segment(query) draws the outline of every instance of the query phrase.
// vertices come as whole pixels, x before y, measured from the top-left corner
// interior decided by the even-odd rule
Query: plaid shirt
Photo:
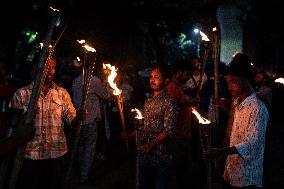
[[[65,89],[60,87],[53,83],[53,84],[46,96],[41,93],[37,103],[37,107],[35,111],[34,120],[34,125],[36,129],[34,139],[27,143],[25,158],[36,160],[57,158],[67,153],[67,145],[63,127],[64,120],[69,126],[76,115],[76,111],[72,104],[70,96]],[[15,108],[27,110],[31,94],[32,93],[33,83],[28,86],[26,86],[17,90],[14,95],[11,104],[12,107]]]

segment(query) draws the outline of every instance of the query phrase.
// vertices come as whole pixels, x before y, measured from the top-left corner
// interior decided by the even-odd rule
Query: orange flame
[[[200,30],[200,34],[202,38],[202,40],[206,41],[210,41],[208,37],[207,38],[206,34],[201,31]]]
[[[115,95],[120,95],[122,93],[122,89],[121,91],[117,86],[118,85],[114,83],[114,80],[117,75],[117,68],[114,68],[116,67],[109,64],[103,64],[103,69],[107,69],[111,70],[111,72],[109,76],[108,77],[108,81],[110,85],[113,89],[114,90],[113,93]]]
[[[137,119],[143,119],[144,117],[143,118],[142,114],[139,109],[135,108],[130,110],[132,111],[130,112],[134,112],[134,111],[138,114],[134,117]]]
[[[204,124],[209,124],[212,123],[208,120],[204,118],[199,114],[195,108],[192,108],[192,112],[197,118],[199,122],[199,123]]]
[[[283,84],[284,84],[284,78],[278,78],[274,80],[276,81],[274,82],[277,82]]]
[[[86,41],[82,39],[83,40],[77,40],[77,42],[81,44],[85,44],[86,45],[81,46],[84,48],[88,51],[95,52],[96,52],[96,49],[92,47],[87,44],[84,43],[86,42]]]

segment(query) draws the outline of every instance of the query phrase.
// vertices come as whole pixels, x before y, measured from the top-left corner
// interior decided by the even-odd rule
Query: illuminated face
[[[194,59],[192,62],[192,63],[195,68],[200,68],[198,67],[202,64],[201,63],[198,59]]]
[[[236,81],[238,80],[230,79],[232,80],[227,80],[228,82],[228,88],[230,92],[232,95],[233,96],[239,96],[241,93],[241,87],[240,82]]]
[[[155,91],[159,91],[162,90],[163,86],[163,78],[159,70],[157,69],[153,69],[151,72],[150,79],[150,83],[151,89]]]
[[[261,83],[261,81],[262,81],[264,77],[262,73],[257,73],[255,77],[255,82],[257,83]]]
[[[45,83],[51,83],[54,77],[56,69],[56,61],[55,59],[51,59],[49,60],[48,61],[46,67]]]

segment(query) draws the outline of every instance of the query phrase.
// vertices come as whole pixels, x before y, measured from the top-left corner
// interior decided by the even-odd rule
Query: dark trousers
[[[40,160],[34,160],[26,159],[24,160],[22,168],[19,175],[18,182],[16,188],[19,189],[27,188],[30,189],[56,189],[60,188],[61,183],[63,175],[65,161],[65,157],[66,156],[54,159]]]
[[[169,163],[161,163],[160,165],[156,166],[140,166],[139,169],[139,189],[172,189],[172,175],[171,164]]]

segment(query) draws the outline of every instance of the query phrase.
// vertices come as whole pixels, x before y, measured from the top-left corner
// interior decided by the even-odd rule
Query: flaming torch
[[[138,119],[138,125],[142,124],[142,120],[144,117],[143,118],[142,114],[139,109],[135,108],[130,110],[132,111],[130,112],[136,112],[137,115],[135,117],[137,121]],[[138,156],[136,156],[136,176],[135,174],[136,178],[136,189],[139,189],[139,167]],[[137,135],[137,127],[135,130],[135,145],[137,149],[137,138],[138,140]]]
[[[196,97],[199,99],[199,95],[201,90],[202,85],[201,87],[203,77],[205,72],[205,69],[208,57],[208,48],[205,48],[205,50],[203,58],[202,72],[201,72],[197,88],[197,93]],[[206,34],[201,31],[199,31],[200,37],[201,35],[201,40],[207,42],[209,42],[210,41]],[[207,43],[205,47],[209,46],[208,45]]]
[[[207,153],[206,152],[209,146],[208,143],[208,133],[206,133],[204,137],[204,141],[203,142],[203,138],[201,130],[201,126],[199,125],[198,124],[198,129],[200,140],[201,146],[203,153]],[[206,125],[210,124],[211,122],[208,120],[204,118],[200,115],[196,109],[196,108],[193,107],[192,109],[192,113],[196,116],[199,122],[199,124]],[[212,180],[211,173],[212,173],[211,169],[211,165],[210,162],[207,161],[206,163],[207,173],[207,188],[210,189],[212,188],[212,184],[211,186]]]
[[[109,73],[108,80],[109,84],[113,90],[113,95],[117,96],[116,97],[119,110],[121,121],[123,131],[127,130],[126,129],[125,125],[124,112],[123,114],[124,109],[122,95],[121,97],[122,90],[118,88],[116,83],[114,83],[114,81],[117,75],[117,69],[116,67],[109,64],[103,64],[103,69],[107,69],[110,70],[110,75]],[[128,143],[126,143],[126,146],[128,152],[129,150]]]
[[[274,80],[276,81],[274,82],[284,84],[284,78],[279,78]]]
[[[83,86],[82,89],[82,93],[81,110],[85,111],[86,109],[86,103],[90,82],[93,76],[93,72],[95,63],[95,61],[90,62],[86,62],[86,55],[82,63]],[[69,164],[67,168],[66,174],[64,182],[66,188],[67,187],[68,188],[66,184],[70,181],[73,164],[77,150],[79,142],[80,136],[81,127],[83,124],[82,120],[76,128],[75,133],[75,137],[73,145],[71,149],[70,156]],[[96,52],[96,50],[88,45],[85,44],[85,45],[81,46],[86,49],[85,56],[86,54],[86,52]],[[85,40],[77,40],[80,44],[84,44],[85,43]],[[87,70],[87,74],[86,72]]]

